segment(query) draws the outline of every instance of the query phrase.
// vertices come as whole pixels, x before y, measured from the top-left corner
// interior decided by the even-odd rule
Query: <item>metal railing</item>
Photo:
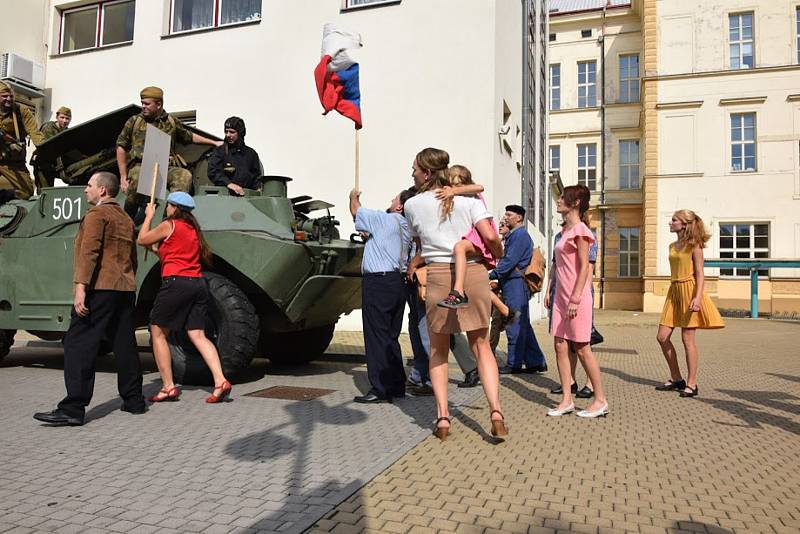
[[[758,308],[758,272],[760,269],[781,268],[800,268],[800,259],[723,259],[713,258],[704,260],[704,267],[721,268],[729,268],[748,269],[750,272],[750,314],[751,318],[758,318],[759,313]]]

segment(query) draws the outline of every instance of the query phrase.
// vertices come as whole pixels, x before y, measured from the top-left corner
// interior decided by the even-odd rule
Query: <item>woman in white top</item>
[[[478,263],[469,263],[464,288],[470,296],[470,307],[451,309],[436,305],[447,296],[452,287],[454,272],[453,248],[474,226],[492,253],[498,257],[502,256],[502,244],[490,221],[491,215],[480,200],[461,196],[440,200],[436,199],[436,191],[450,184],[447,175],[449,156],[445,151],[428,147],[417,155],[413,164],[413,175],[419,193],[405,204],[405,215],[413,237],[418,241],[420,253],[409,265],[409,277],[421,263],[427,264],[426,316],[430,335],[430,375],[437,406],[437,418],[434,434],[444,441],[449,434],[450,422],[447,398],[449,337],[453,333],[466,332],[473,352],[477,358],[479,375],[489,404],[493,436],[500,437],[507,435],[499,399],[499,377],[497,365],[488,340],[488,332],[491,310],[487,269]]]

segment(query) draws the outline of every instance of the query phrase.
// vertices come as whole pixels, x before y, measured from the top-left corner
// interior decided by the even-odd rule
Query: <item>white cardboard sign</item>
[[[150,199],[154,165],[158,162],[158,172],[155,192],[156,199],[165,200],[167,192],[167,177],[172,136],[147,123],[144,151],[138,182],[137,192]]]

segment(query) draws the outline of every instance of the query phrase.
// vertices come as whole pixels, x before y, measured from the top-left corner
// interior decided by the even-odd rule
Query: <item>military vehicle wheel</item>
[[[335,324],[333,324],[300,331],[285,333],[269,333],[261,337],[261,352],[274,364],[278,365],[307,364],[323,355],[332,340]]]
[[[16,330],[0,330],[0,361],[9,353],[10,349],[14,342],[14,337],[16,333]]]
[[[205,331],[207,336],[217,347],[225,376],[231,379],[249,366],[255,354],[257,342],[259,338],[259,324],[255,309],[246,296],[235,284],[223,276],[212,273],[203,273],[207,281],[211,298]],[[196,385],[213,385],[212,376],[199,353],[193,345],[185,332],[170,332],[168,340],[171,352],[174,378],[177,383]]]

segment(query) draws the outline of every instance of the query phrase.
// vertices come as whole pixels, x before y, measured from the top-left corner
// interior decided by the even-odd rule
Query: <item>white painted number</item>
[[[72,218],[74,214],[79,217],[81,210],[81,198],[70,199],[68,198],[55,198],[53,201],[53,220],[68,220]]]

